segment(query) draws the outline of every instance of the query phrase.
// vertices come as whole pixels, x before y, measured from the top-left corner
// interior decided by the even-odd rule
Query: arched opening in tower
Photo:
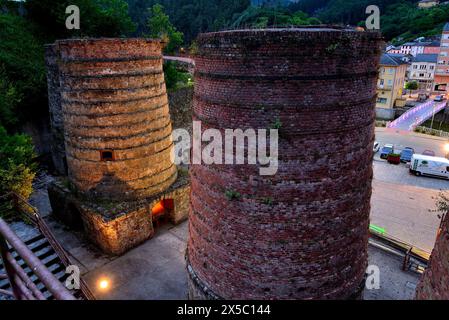
[[[174,210],[174,200],[172,199],[163,199],[154,205],[151,212],[153,225],[154,228],[158,228],[162,225],[168,222],[169,218],[172,214]]]

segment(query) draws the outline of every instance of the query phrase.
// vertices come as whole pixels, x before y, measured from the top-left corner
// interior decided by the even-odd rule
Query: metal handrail
[[[33,206],[25,199],[19,195],[14,193],[9,193],[0,197],[0,200],[8,200],[13,201],[13,205],[19,213],[23,214],[28,219],[35,225],[44,236],[47,240],[65,267],[75,264],[70,259],[65,250],[59,243],[56,239],[46,223],[42,219],[37,209]],[[91,300],[95,300],[95,296],[91,292],[84,280],[80,278],[80,288],[83,295],[85,299]],[[4,294],[8,294],[5,291]]]
[[[59,300],[75,300],[75,298],[46,267],[10,228],[4,220],[0,218],[0,249],[5,269],[9,279],[15,297],[21,300],[34,300],[36,299],[41,300],[46,299],[26,273],[16,262],[9,249],[8,244],[13,248],[54,297]]]
[[[378,233],[370,230],[370,238],[376,242],[381,243],[387,247],[388,249],[397,254],[403,258],[402,267],[402,271],[412,270],[421,274],[427,266],[430,258],[430,254],[424,250],[402,241],[390,235]]]
[[[41,217],[37,209],[26,201],[24,198],[17,194],[13,193],[12,196],[15,204],[18,209],[24,207],[29,209],[21,212],[29,217],[48,241],[54,250],[65,267],[75,264],[72,260],[67,254],[65,250],[59,243],[56,239],[48,226]],[[80,287],[81,291],[86,299],[91,300],[95,300],[95,297],[92,293],[83,279],[80,279]]]

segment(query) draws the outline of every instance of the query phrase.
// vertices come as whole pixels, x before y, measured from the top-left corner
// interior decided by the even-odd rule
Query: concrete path
[[[194,66],[195,65],[195,61],[193,59],[184,57],[170,56],[163,56],[163,59],[169,61],[176,61],[186,63]]]

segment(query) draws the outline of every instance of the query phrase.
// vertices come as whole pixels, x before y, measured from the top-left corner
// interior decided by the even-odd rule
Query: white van
[[[449,179],[449,160],[444,158],[439,157],[435,157],[417,154],[413,154],[410,164],[410,173],[414,174],[418,176],[424,175],[431,176],[439,177]]]

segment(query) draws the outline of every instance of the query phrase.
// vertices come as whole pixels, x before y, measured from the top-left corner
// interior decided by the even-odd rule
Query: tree
[[[0,14],[0,120],[0,124],[10,129],[22,122],[35,116],[41,114],[45,114],[47,109],[46,79],[45,72],[43,42],[34,34],[38,33],[36,26],[20,16],[5,14]]]
[[[5,129],[0,126],[0,196],[10,192],[14,192],[27,199],[32,192],[32,182],[35,176],[36,165],[34,163],[34,159],[35,155],[30,137],[20,134],[8,135]]]
[[[183,41],[183,33],[179,32],[173,25],[170,21],[169,16],[164,12],[164,8],[161,4],[157,4],[150,8],[150,16],[148,20],[148,26],[150,30],[150,37],[155,38],[160,38],[167,42],[165,52],[171,54],[178,48],[182,45]]]
[[[27,11],[27,18],[41,27],[48,42],[58,38],[77,37],[89,36],[92,37],[116,37],[129,35],[136,29],[136,25],[132,21],[128,13],[128,4],[123,0],[27,0],[25,4]],[[80,13],[81,26],[80,30],[68,30],[65,26],[65,22],[67,15],[65,11],[68,5],[75,5],[79,7]]]
[[[430,212],[437,213],[439,218],[441,219],[443,218],[445,214],[449,213],[449,193],[446,191],[441,191],[437,197],[433,197],[434,201],[435,199],[435,204],[436,208],[433,210],[429,210]]]
[[[410,81],[412,82],[407,82],[405,86],[406,89],[409,90],[417,90],[419,87],[417,82],[415,81]]]
[[[283,27],[295,26],[319,24],[322,23],[316,18],[310,17],[305,13],[301,11],[293,12],[289,12],[286,8],[256,7],[250,7],[238,16],[235,19],[231,25],[231,28],[246,27],[265,28],[271,26]]]
[[[418,83],[415,81],[410,81],[412,82],[407,82],[404,89],[409,90],[409,96],[411,97],[412,92],[413,90],[417,90],[419,87]]]
[[[138,30],[137,35],[149,33],[148,19],[151,12],[145,8],[152,8],[155,4],[161,4],[164,8],[165,12],[170,18],[170,20],[177,29],[184,34],[184,42],[190,43],[197,37],[198,33],[204,32],[217,31],[227,28],[231,24],[235,17],[234,16],[240,14],[250,6],[250,0],[149,0],[127,0],[130,7],[130,14],[134,21],[138,23]]]

